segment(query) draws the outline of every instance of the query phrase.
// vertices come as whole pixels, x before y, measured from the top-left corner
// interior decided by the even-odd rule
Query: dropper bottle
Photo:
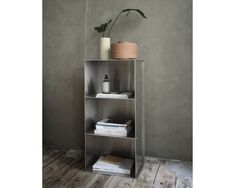
[[[110,84],[107,73],[104,78],[104,80],[102,86],[102,91],[105,95],[106,94],[110,93]]]

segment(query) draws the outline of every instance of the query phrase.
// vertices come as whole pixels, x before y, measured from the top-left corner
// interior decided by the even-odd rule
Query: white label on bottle
[[[105,93],[109,93],[110,92],[109,87],[109,82],[103,82],[103,92]]]

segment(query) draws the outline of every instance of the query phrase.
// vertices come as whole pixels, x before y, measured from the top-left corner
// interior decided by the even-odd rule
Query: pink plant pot
[[[132,43],[127,41],[119,41],[119,42],[111,44],[111,58],[114,59],[136,59],[138,55],[137,43],[136,45],[136,43]]]

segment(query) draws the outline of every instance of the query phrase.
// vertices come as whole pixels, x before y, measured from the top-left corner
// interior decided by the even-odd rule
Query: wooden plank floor
[[[156,158],[150,157],[146,157],[144,166],[138,178],[131,178],[99,174],[100,173],[86,172],[84,170],[84,157],[83,151],[77,150],[63,150],[56,148],[47,146],[43,148],[43,187],[46,188],[101,188],[109,188],[159,188],[192,188],[192,163],[182,162],[178,161],[164,160],[160,160]]]

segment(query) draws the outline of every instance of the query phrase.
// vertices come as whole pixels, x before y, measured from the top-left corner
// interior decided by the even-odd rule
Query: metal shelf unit
[[[134,159],[134,164],[131,171],[131,177],[137,177],[144,163],[145,149],[145,136],[144,97],[144,60],[100,60],[96,60],[85,60],[84,65],[84,111],[85,119],[84,123],[85,139],[85,170],[90,171],[93,165],[100,156],[111,154],[121,157]],[[96,122],[107,117],[114,118],[129,119],[133,119],[133,131],[126,137],[100,135],[94,134]],[[95,98],[96,94],[102,92],[102,82],[105,74],[108,74],[111,85],[111,91],[134,91],[134,97],[126,99]]]

